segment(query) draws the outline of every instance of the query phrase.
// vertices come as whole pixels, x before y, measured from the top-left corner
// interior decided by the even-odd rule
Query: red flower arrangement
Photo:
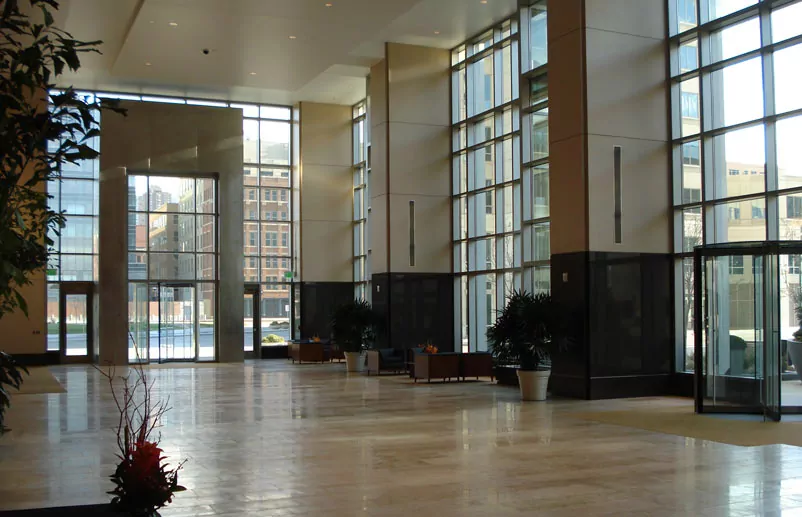
[[[438,348],[432,344],[430,343],[426,343],[428,344],[422,345],[422,352],[425,353],[431,354],[435,354],[438,352]]]
[[[115,403],[120,414],[117,430],[118,456],[120,462],[111,478],[116,488],[107,493],[113,496],[111,503],[115,510],[139,517],[160,515],[156,511],[171,502],[176,492],[185,491],[184,487],[178,484],[178,473],[185,462],[180,463],[174,468],[170,468],[163,453],[163,449],[159,447],[160,435],[155,438],[151,437],[166,412],[170,409],[165,401],[153,402],[151,394],[152,388],[141,365],[132,368],[133,373],[123,377],[115,377],[113,369],[108,372],[100,371],[108,380]],[[118,393],[118,385],[122,380],[122,393]]]

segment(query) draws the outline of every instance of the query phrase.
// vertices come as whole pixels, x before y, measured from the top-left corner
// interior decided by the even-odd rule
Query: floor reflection
[[[162,443],[171,460],[189,459],[180,481],[189,488],[162,515],[421,515],[434,516],[523,515],[793,515],[802,513],[802,450],[791,446],[740,447],[591,422],[570,416],[576,411],[657,407],[689,402],[663,399],[591,402],[566,400],[521,404],[516,390],[484,383],[417,385],[400,376],[368,377],[346,374],[344,365],[293,365],[281,360],[232,365],[149,369],[156,397],[170,399],[171,411],[165,416]],[[114,467],[116,411],[104,378],[91,367],[71,366],[52,369],[67,393],[17,396],[7,418],[14,431],[0,440],[0,510],[107,502],[108,478]]]

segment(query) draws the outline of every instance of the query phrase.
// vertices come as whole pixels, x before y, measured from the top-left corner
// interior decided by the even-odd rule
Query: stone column
[[[298,108],[300,119],[300,168],[301,308],[301,338],[326,337],[330,336],[330,322],[334,309],[339,305],[353,300],[353,175],[352,106],[301,102]]]
[[[128,220],[128,200],[127,175],[125,167],[115,167],[100,171],[99,188],[98,277],[97,291],[96,350],[100,364],[124,365],[128,364],[128,318],[127,314],[128,282],[127,228]]]
[[[451,218],[450,135],[451,125],[449,105],[450,75],[450,54],[449,50],[391,43],[385,45],[385,59],[371,69],[369,94],[370,104],[372,180],[371,193],[372,299],[375,307],[385,317],[387,330],[379,345],[406,348],[430,340],[443,350],[452,350],[454,311],[451,258]]]
[[[552,291],[556,300],[573,320],[571,327],[577,330],[573,347],[555,359],[552,389],[557,393],[590,398],[668,393],[673,353],[671,310],[671,185],[665,0],[550,0],[548,6],[550,129]]]

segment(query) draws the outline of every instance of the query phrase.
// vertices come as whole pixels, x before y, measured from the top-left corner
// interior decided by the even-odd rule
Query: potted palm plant
[[[534,294],[524,291],[514,291],[510,296],[504,309],[500,311],[495,322],[487,331],[488,347],[497,364],[518,366],[519,385],[522,399],[541,401],[546,399],[548,382],[551,368],[550,354],[554,341],[553,334],[556,328],[556,313],[550,295],[544,293]]]
[[[354,372],[359,371],[359,360],[362,353],[366,348],[368,343],[374,339],[377,322],[377,318],[369,302],[363,299],[339,306],[334,312],[332,320],[332,334],[337,345],[344,353],[346,361],[347,371]]]

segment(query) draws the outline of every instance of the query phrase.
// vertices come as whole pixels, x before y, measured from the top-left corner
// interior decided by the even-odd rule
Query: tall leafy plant
[[[66,71],[76,72],[80,67],[80,55],[87,53],[99,53],[100,41],[85,42],[74,39],[70,34],[54,26],[53,11],[59,8],[57,0],[0,0],[0,317],[18,309],[27,314],[27,304],[20,289],[31,283],[32,274],[44,268],[53,245],[52,235],[57,235],[64,222],[63,215],[48,208],[45,184],[58,178],[61,164],[97,158],[98,152],[89,145],[90,140],[99,135],[96,113],[106,107],[121,112],[115,105],[85,101],[70,87],[48,97]]]
[[[334,312],[331,323],[333,336],[339,348],[346,352],[360,352],[374,339],[379,321],[369,302],[361,299],[339,306]]]
[[[7,431],[7,429],[4,424],[5,412],[10,406],[10,389],[20,390],[19,389],[23,381],[22,373],[28,373],[28,370],[23,366],[18,364],[11,355],[0,351],[0,435]]]
[[[519,365],[521,370],[537,370],[549,367],[552,349],[557,340],[555,336],[558,330],[558,315],[550,294],[542,293],[534,294],[524,291],[514,291],[510,296],[504,309],[500,311],[494,324],[487,330],[488,348],[497,364],[510,365]]]
[[[57,0],[0,0],[0,318],[18,309],[28,316],[28,306],[21,289],[31,284],[33,274],[45,268],[54,243],[53,236],[58,234],[64,223],[64,217],[50,208],[45,187],[48,182],[58,179],[61,164],[96,159],[99,153],[89,145],[90,140],[100,135],[95,115],[103,106],[121,112],[117,105],[83,101],[71,88],[49,95],[66,71],[76,72],[80,67],[80,54],[98,52],[99,41],[85,42],[74,39],[70,34],[54,26],[53,11],[59,8]],[[27,370],[18,364],[7,354],[0,352],[0,433],[4,430],[3,417],[10,404],[10,388],[18,389]]]

